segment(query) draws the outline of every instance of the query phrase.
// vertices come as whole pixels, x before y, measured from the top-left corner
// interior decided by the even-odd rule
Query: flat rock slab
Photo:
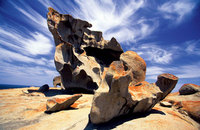
[[[77,94],[70,97],[64,98],[56,98],[48,99],[47,101],[47,105],[46,103],[47,110],[44,112],[53,112],[67,109],[68,108],[83,95],[79,94]]]
[[[59,111],[55,113],[49,114],[45,114],[44,112],[46,109],[46,100],[53,97],[31,96],[22,96],[21,91],[29,88],[21,88],[19,89],[12,89],[0,90],[0,129],[6,130],[9,129],[18,129],[23,130],[32,129],[37,130],[50,129],[61,130],[59,129],[72,130],[81,130],[85,129],[88,130],[95,129],[126,130],[135,129],[144,130],[149,129],[154,130],[158,129],[167,130],[171,129],[186,130],[199,130],[200,126],[187,116],[180,113],[176,110],[172,108],[162,107],[157,104],[150,112],[145,115],[137,116],[132,115],[125,117],[121,117],[108,123],[101,125],[95,125],[90,122],[88,116],[90,112],[93,95],[89,94],[82,94],[82,97],[73,104],[72,103],[71,107],[79,109],[71,109],[64,111]],[[56,95],[55,98],[65,98],[71,95]],[[54,90],[59,90],[59,88],[54,88]],[[38,90],[38,88],[30,88],[33,89]],[[176,96],[175,99],[181,99]],[[185,96],[181,96],[182,99]]]

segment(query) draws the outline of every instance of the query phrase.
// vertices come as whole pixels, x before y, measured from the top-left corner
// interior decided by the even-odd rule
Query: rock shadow
[[[151,114],[156,114],[167,115],[163,112],[158,110],[152,109],[152,110],[146,113],[142,113],[132,114],[125,115],[117,117],[109,121],[109,122],[96,125],[91,123],[89,119],[89,121],[87,125],[84,129],[85,130],[94,130],[92,129],[99,130],[109,130],[115,128],[120,125],[126,122],[134,119],[146,117],[150,115]]]
[[[77,110],[78,108],[69,107],[63,110],[53,111],[44,111],[44,113],[49,114],[56,113],[62,111],[73,110]]]
[[[81,94],[94,94],[94,91],[89,91],[85,89],[77,88],[74,88],[65,90],[59,89],[49,89],[49,90],[45,92],[41,92],[37,90],[33,89],[28,89],[27,91],[30,93],[38,92],[42,93],[47,97],[49,97],[59,95],[66,95]]]

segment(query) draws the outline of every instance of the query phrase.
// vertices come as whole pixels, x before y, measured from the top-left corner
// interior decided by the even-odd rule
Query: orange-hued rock
[[[61,78],[61,87],[64,87],[65,89],[78,88],[84,89],[92,92],[98,88],[101,82],[101,77],[102,71],[105,67],[109,66],[112,61],[119,60],[120,55],[123,51],[120,45],[114,37],[110,41],[104,40],[102,36],[102,32],[88,30],[93,25],[86,21],[74,18],[70,15],[66,14],[61,14],[57,11],[50,7],[47,16],[47,21],[48,27],[54,38],[55,44],[56,46],[54,59],[56,68],[60,74]]]
[[[200,123],[200,100],[198,101],[182,101],[182,110],[186,111],[189,115],[191,117],[195,120]]]
[[[56,98],[48,99],[47,102],[46,106],[47,108],[46,112],[53,112],[67,109],[68,108],[77,100],[82,96],[81,94],[77,94],[66,98]]]
[[[120,61],[116,61],[112,62],[107,71],[105,77],[103,81],[103,86],[107,88],[108,89],[100,89],[96,91],[94,96],[90,114],[90,119],[92,123],[97,124],[103,123],[107,122],[116,117],[132,113],[144,113],[150,111],[155,104],[161,100],[174,88],[176,83],[177,81],[177,78],[171,74],[163,74],[158,76],[158,81],[159,85],[158,87],[155,83],[151,84],[145,81],[139,82],[136,84],[135,82],[134,75],[131,67],[127,68],[127,65],[123,64],[126,62]],[[176,82],[173,82],[175,80]],[[171,78],[174,77],[173,79]]]
[[[179,90],[180,95],[188,95],[196,93],[196,92],[200,92],[200,86],[199,85],[191,84],[186,84],[182,85],[182,86]]]
[[[196,121],[200,123],[200,92],[195,92],[197,93],[184,95],[171,94],[167,96],[164,100],[168,102],[172,103],[174,108],[178,109],[179,113],[180,111],[181,113],[191,117],[192,118]],[[180,93],[180,90],[179,91]]]
[[[70,95],[65,95],[58,92],[62,90],[59,88],[52,88],[46,93],[46,97],[44,96],[34,96],[22,95],[22,91],[28,90],[25,88],[21,88],[19,89],[12,89],[0,90],[0,129],[18,129],[23,130],[32,129],[36,130],[55,129],[68,129],[72,130],[87,129],[117,129],[115,130],[124,129],[122,130],[138,129],[142,130],[149,129],[159,129],[166,130],[170,129],[191,130],[197,130],[200,128],[199,125],[188,116],[181,113],[177,109],[173,108],[162,107],[157,104],[152,110],[145,114],[141,112],[139,115],[131,114],[127,116],[117,118],[117,119],[102,125],[94,125],[90,122],[88,116],[90,112],[93,96],[88,94],[82,94],[82,97],[77,100],[71,107],[70,109],[56,112],[51,114],[43,113],[46,109],[46,102],[48,99],[55,98],[63,99],[72,96]],[[38,88],[32,87],[31,90],[38,90]]]
[[[137,83],[145,80],[146,70],[146,64],[144,60],[145,59],[142,59],[136,52],[130,51],[129,51],[122,53],[120,56],[120,60],[123,61],[124,65],[130,69],[133,74],[133,78],[134,78],[132,82],[132,83],[136,84]]]
[[[159,75],[157,79],[156,84],[160,89],[163,93],[162,98],[163,99],[174,89],[178,81],[178,77],[177,77],[173,75],[168,73],[164,73],[164,74]]]

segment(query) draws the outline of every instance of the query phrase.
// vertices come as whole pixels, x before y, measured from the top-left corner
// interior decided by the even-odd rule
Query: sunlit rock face
[[[81,88],[92,91],[97,89],[101,82],[101,76],[103,72],[105,67],[109,66],[112,61],[119,60],[120,56],[123,51],[119,43],[113,37],[110,41],[104,40],[102,36],[102,32],[96,31],[92,31],[87,28],[92,27],[92,25],[86,21],[74,18],[70,15],[60,14],[55,10],[53,8],[49,8],[49,11],[47,15],[48,26],[54,38],[55,43],[56,47],[54,61],[55,59],[55,65],[57,70],[61,76],[61,81],[64,88]]]
[[[74,18],[70,15],[59,14],[58,12],[51,8],[50,7],[47,16],[48,26],[54,38],[56,47],[54,60],[57,71],[60,73],[61,85],[66,89],[72,88],[85,89],[91,91],[95,91],[90,113],[90,121],[95,124],[105,123],[118,116],[137,113],[144,113],[150,111],[155,105],[169,94],[175,86],[179,78],[171,74],[162,74],[158,76],[156,83],[149,83],[145,81],[146,71],[146,62],[135,52],[131,51],[123,52],[122,48],[115,38],[113,38],[109,41],[103,39],[101,32],[88,30],[92,25],[86,21]]]
[[[102,91],[98,92],[98,89],[96,93],[95,93],[91,109],[90,115],[90,119],[92,123],[97,124],[104,123],[109,121],[115,117],[117,117],[123,115],[138,113],[144,114],[144,113],[149,111],[160,101],[168,94],[168,92],[172,90],[177,82],[178,78],[171,74],[163,74],[158,76],[157,82],[161,82],[158,87],[155,83],[149,83],[145,81],[139,82],[135,85],[135,81],[133,78],[133,74],[131,70],[126,70],[121,61],[114,61],[110,66],[105,77],[111,77],[112,75],[112,78],[105,78],[109,88],[107,91]],[[171,83],[167,86],[165,85],[169,83]]]
[[[171,103],[173,107],[174,108],[178,109],[178,111],[182,114],[186,116],[188,116],[195,120],[196,122],[200,123],[200,92],[199,90],[200,86],[195,84],[188,83],[183,85],[182,86],[177,93],[173,94],[173,93],[168,95],[164,100],[165,101]]]
[[[57,87],[57,85],[61,86],[61,76],[56,76],[55,78],[54,76],[53,83],[54,87]]]

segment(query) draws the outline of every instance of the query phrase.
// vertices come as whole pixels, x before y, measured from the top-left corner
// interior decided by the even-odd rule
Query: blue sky
[[[155,82],[158,75],[162,73],[171,73],[179,77],[179,81],[175,90],[176,91],[185,83],[192,83],[200,85],[200,2],[197,0],[164,0],[160,1],[156,0],[73,0],[19,0],[0,0],[0,78],[0,84],[13,84],[36,85],[40,86],[47,83],[52,86],[52,80],[54,76],[59,75],[55,68],[53,59],[55,48],[53,38],[47,27],[46,14],[48,11],[47,7],[52,7],[63,14],[70,14],[74,17],[86,20],[93,25],[92,30],[98,30],[103,32],[104,38],[108,40],[112,37],[115,37],[120,43],[125,51],[130,50],[137,52],[147,62],[147,71],[146,80],[150,82]]]

